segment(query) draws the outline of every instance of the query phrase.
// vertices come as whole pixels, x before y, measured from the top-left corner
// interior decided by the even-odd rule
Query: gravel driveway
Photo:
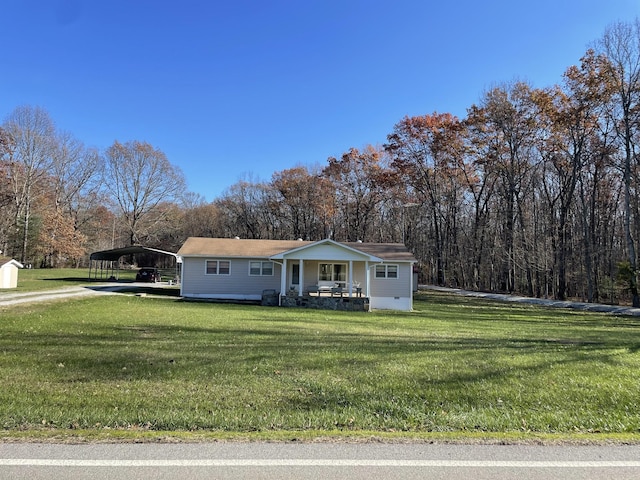
[[[556,300],[526,297],[512,295],[477,292],[459,289],[433,286],[422,286],[421,284],[420,289],[439,291],[458,295],[506,302],[523,303],[559,308],[567,308],[585,311],[608,313],[619,315],[640,316],[640,308],[635,308],[627,306],[620,306],[570,301],[560,301]]]
[[[0,291],[0,307],[26,303],[30,303],[86,296],[117,293],[119,290],[131,288],[132,284],[122,285],[124,284],[99,284],[101,285],[81,286],[73,286],[50,290],[31,292],[24,292],[16,293],[9,291]]]

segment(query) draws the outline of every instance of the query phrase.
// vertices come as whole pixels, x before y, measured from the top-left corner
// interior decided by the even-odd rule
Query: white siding
[[[398,278],[375,278],[375,265],[371,265],[370,277],[371,281],[370,296],[370,305],[372,309],[412,310],[412,279],[413,271],[412,264],[405,264],[399,263]]]
[[[183,261],[183,269],[181,289],[181,295],[187,297],[231,299],[251,299],[256,300],[261,299],[263,290],[269,289],[280,290],[280,278],[281,266],[274,263],[273,276],[249,276],[249,261],[254,260],[266,261],[262,259],[230,259],[211,257],[185,257]],[[230,275],[206,275],[206,260],[230,260]]]
[[[412,310],[412,303],[411,298],[405,297],[370,297],[370,309],[375,310],[387,310],[410,311]]]
[[[11,288],[17,288],[18,271],[18,267],[17,267],[11,263],[8,263],[0,267],[0,288],[6,289]]]

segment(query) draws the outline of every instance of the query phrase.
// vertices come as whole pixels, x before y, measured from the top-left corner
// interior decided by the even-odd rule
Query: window
[[[376,265],[375,272],[375,278],[385,278],[394,279],[398,278],[398,265]]]
[[[347,272],[347,264],[319,264],[319,281],[325,281],[346,282]]]
[[[206,275],[230,275],[230,261],[216,260],[206,260]]]
[[[273,276],[273,262],[250,261],[249,264],[249,274],[252,276]]]

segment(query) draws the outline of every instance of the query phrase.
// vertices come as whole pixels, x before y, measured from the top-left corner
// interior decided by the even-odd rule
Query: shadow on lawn
[[[505,402],[518,398],[517,410],[540,398],[541,384],[561,393],[568,386],[557,373],[575,371],[596,370],[620,362],[620,347],[639,349],[636,329],[622,329],[600,340],[573,338],[549,338],[542,328],[537,338],[483,338],[423,333],[420,337],[374,327],[369,333],[363,332],[362,318],[339,317],[329,328],[342,321],[355,331],[322,329],[322,324],[308,325],[251,321],[242,328],[232,322],[207,326],[174,325],[132,319],[131,323],[70,326],[67,331],[31,332],[8,332],[0,337],[0,350],[6,354],[27,355],[39,377],[53,392],[66,391],[72,385],[94,389],[93,383],[100,382],[113,389],[113,402],[136,406],[152,398],[175,411],[194,405],[209,405],[219,415],[199,417],[179,427],[188,428],[196,421],[201,428],[219,428],[226,412],[265,411],[261,417],[292,417],[292,428],[299,428],[308,420],[319,428],[348,427],[353,412],[371,422],[370,428],[390,425],[398,429],[404,424],[418,428],[431,424],[450,429],[453,421],[466,428],[465,420],[432,419],[430,415],[452,408],[462,411],[484,408],[499,397],[486,397],[488,391],[495,395],[507,394]],[[545,383],[550,374],[561,383],[552,386]],[[469,425],[484,425],[480,419]],[[255,307],[255,313],[265,310]]]
[[[222,370],[242,375],[257,365],[269,365],[266,375],[272,375],[275,370],[305,372],[332,372],[337,375],[359,375],[364,371],[386,372],[388,365],[396,363],[421,366],[416,372],[410,373],[413,381],[424,384],[473,382],[526,372],[540,372],[555,366],[572,363],[618,365],[621,346],[632,354],[640,350],[640,344],[626,332],[601,340],[562,338],[525,338],[493,339],[441,336],[417,338],[410,335],[382,334],[378,331],[371,334],[321,331],[313,327],[307,329],[296,326],[271,328],[241,328],[214,327],[209,328],[138,323],[130,326],[112,326],[100,332],[5,333],[0,339],[0,351],[36,351],[43,360],[43,373],[48,368],[72,381],[119,380],[147,379],[151,375],[167,373],[191,378],[194,374],[210,376]],[[445,359],[465,366],[458,371],[452,371],[444,378],[434,379],[427,369]],[[525,367],[511,360],[530,356]],[[64,373],[56,369],[58,364],[65,364]]]
[[[74,282],[81,283],[90,281],[90,279],[86,276],[82,276],[84,277],[61,277],[45,278],[41,278],[42,281],[69,282]]]
[[[104,291],[114,291],[118,293],[129,294],[141,294],[166,297],[173,297],[181,299],[180,295],[180,286],[164,286],[153,284],[148,285],[150,286],[142,286],[138,284],[132,285],[128,285],[124,285],[115,287],[87,287],[97,291],[103,290]]]

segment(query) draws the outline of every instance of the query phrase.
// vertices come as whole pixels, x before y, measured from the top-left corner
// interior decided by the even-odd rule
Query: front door
[[[299,263],[292,263],[290,267],[290,273],[289,277],[290,281],[289,287],[296,289],[299,293],[300,289],[300,267]]]

